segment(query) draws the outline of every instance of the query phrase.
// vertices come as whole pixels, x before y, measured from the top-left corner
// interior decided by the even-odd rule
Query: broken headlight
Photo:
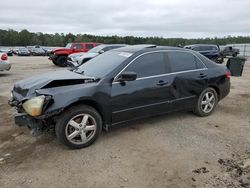
[[[44,95],[40,95],[42,96],[35,97],[31,99],[24,102],[22,106],[23,106],[24,109],[29,115],[34,116],[38,116],[42,114],[44,102],[45,102],[45,97]]]

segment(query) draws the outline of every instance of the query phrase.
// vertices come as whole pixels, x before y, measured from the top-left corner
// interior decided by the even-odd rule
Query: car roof
[[[184,50],[186,51],[187,49],[180,48],[178,47],[164,46],[148,45],[132,45],[130,46],[123,47],[116,49],[112,50],[114,51],[125,52],[131,53],[142,52],[154,51],[159,50]]]
[[[219,46],[215,44],[190,44],[192,45],[187,45],[184,47],[188,47],[199,46]]]
[[[102,47],[113,46],[125,46],[123,47],[128,46],[130,45],[124,44],[101,44],[97,46],[101,47],[100,46]]]

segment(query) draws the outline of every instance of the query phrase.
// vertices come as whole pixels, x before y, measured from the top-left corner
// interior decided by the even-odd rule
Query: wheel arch
[[[213,88],[216,92],[218,96],[218,99],[220,99],[220,96],[221,94],[218,86],[214,85],[210,85],[207,87],[209,87]]]
[[[87,105],[95,109],[100,115],[103,121],[103,127],[105,124],[105,120],[104,113],[103,109],[99,103],[93,100],[88,99],[84,99],[82,100],[76,101],[70,104],[65,108],[64,108],[63,112],[64,111],[74,106],[83,105]]]

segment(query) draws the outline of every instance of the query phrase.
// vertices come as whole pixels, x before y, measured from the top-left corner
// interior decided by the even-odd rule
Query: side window
[[[166,67],[164,59],[164,53],[159,52],[155,52],[153,53],[145,54],[137,59],[128,66],[125,71],[129,71],[136,72],[137,74],[137,78],[139,78],[164,74],[167,72],[166,69]]]
[[[193,49],[193,50],[198,51],[202,50],[201,49],[199,46],[195,46]]]
[[[169,63],[170,63],[171,68],[172,72],[177,72],[191,70],[197,69],[204,68],[204,66],[200,60],[195,56],[191,53],[185,52],[168,52]]]
[[[82,44],[74,44],[73,47],[75,49],[82,49],[82,47],[83,49]]]
[[[89,49],[91,49],[95,46],[92,44],[86,44],[86,48]]]

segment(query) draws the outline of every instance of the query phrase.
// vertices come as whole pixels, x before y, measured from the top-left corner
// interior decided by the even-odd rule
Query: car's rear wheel
[[[197,102],[196,106],[194,110],[194,113],[202,117],[210,115],[214,110],[218,102],[218,97],[217,93],[213,88],[209,87],[210,88],[205,89],[200,95]]]
[[[56,134],[59,140],[64,144],[70,147],[70,148],[77,149],[86,147],[92,144],[98,137],[102,129],[102,119],[99,113],[93,108],[89,106],[85,105],[79,105],[81,106],[76,106],[71,108],[63,113],[58,119],[56,126]]]
[[[63,67],[67,66],[67,57],[65,56],[59,56],[57,59],[56,64],[59,66]]]

